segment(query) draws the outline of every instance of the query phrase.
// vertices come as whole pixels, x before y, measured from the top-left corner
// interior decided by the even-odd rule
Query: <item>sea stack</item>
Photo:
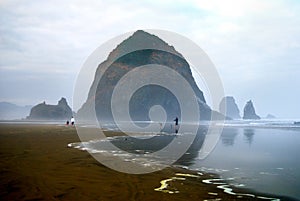
[[[243,119],[260,119],[260,117],[256,114],[254,106],[251,100],[249,100],[246,104],[244,108],[244,114]]]
[[[41,103],[35,106],[31,109],[30,114],[27,118],[27,119],[34,120],[65,120],[71,118],[73,114],[72,115],[72,111],[67,102],[65,98],[61,98],[58,102],[58,104],[56,105],[52,105],[46,104],[46,102]]]
[[[269,119],[275,119],[277,117],[271,114],[266,114],[268,115],[264,118]]]
[[[198,87],[193,77],[189,64],[175,48],[156,36],[141,30],[139,30],[121,43],[111,52],[106,60],[99,64],[96,71],[94,80],[90,88],[87,100],[77,112],[77,117],[86,121],[91,120],[90,117],[95,111],[98,121],[113,121],[113,116],[111,106],[111,101],[113,92],[120,79],[126,74],[139,68],[139,66],[150,65],[160,65],[167,66],[181,75],[188,82],[195,94],[198,102],[201,120],[210,120],[212,114],[221,118],[224,116],[219,113],[212,110],[206,103],[203,93]],[[161,86],[160,85],[147,85],[137,90],[130,99],[129,108],[130,117],[136,121],[149,121],[149,111],[152,106],[159,105],[165,109],[167,116],[167,120],[171,121],[181,113],[178,101],[172,93]],[[128,53],[127,51],[133,48],[138,50]],[[146,72],[142,77],[151,77]],[[177,80],[173,80],[175,86]],[[165,76],[168,77],[167,73]]]
[[[234,119],[241,119],[240,112],[238,107],[235,101],[234,97],[230,96],[225,96],[221,101],[219,105],[219,112],[226,116],[227,117]]]

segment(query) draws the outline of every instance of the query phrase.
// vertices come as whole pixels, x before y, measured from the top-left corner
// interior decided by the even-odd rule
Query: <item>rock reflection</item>
[[[198,154],[202,146],[208,129],[207,127],[203,126],[204,127],[199,127],[197,134],[192,144],[186,152],[181,158],[177,160],[176,164],[178,165],[187,166],[193,165],[195,162],[195,160],[198,156]]]
[[[233,146],[234,144],[235,139],[238,133],[236,128],[228,128],[224,129],[221,136],[222,144],[226,146]]]
[[[244,132],[244,133],[246,144],[247,142],[250,146],[252,144],[254,135],[255,134],[254,129],[248,129],[250,128],[246,129],[245,127]]]

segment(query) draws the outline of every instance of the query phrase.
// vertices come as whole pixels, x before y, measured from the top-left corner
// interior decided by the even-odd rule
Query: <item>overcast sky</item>
[[[73,88],[80,69],[87,57],[100,45],[106,41],[120,34],[139,29],[163,29],[178,33],[189,38],[198,44],[208,55],[214,63],[220,74],[227,95],[234,96],[241,111],[247,100],[252,99],[259,115],[265,116],[269,113],[281,118],[300,118],[300,0],[219,0],[187,0],[111,1],[92,0],[88,1],[72,0],[54,0],[50,1],[36,0],[19,1],[11,0],[0,0],[0,101],[6,101],[22,105],[34,105],[45,100],[48,104],[55,104],[62,96],[67,98],[68,102],[72,103]]]

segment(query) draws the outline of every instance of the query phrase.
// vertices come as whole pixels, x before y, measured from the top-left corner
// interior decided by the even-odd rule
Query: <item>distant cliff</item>
[[[225,96],[221,101],[219,105],[219,111],[224,115],[233,119],[239,119],[241,118],[239,109],[236,103],[234,98],[231,96]]]
[[[7,102],[0,102],[0,120],[11,120],[22,119],[26,117],[29,113],[32,106],[21,106],[17,105]]]
[[[111,105],[112,94],[115,87],[118,82],[125,74],[134,69],[147,64],[162,65],[167,66],[174,70],[184,77],[191,87],[197,97],[201,119],[210,120],[212,113],[222,118],[221,114],[211,110],[209,106],[206,103],[203,93],[198,87],[194,79],[188,62],[171,46],[158,37],[143,31],[139,30],[121,43],[111,52],[105,61],[98,65],[96,72],[95,77],[89,92],[88,99],[78,112],[78,115],[82,117],[84,116],[88,118],[92,110],[96,111],[97,119],[101,121],[109,121],[113,120]],[[167,115],[167,119],[172,121],[174,117],[180,115],[180,108],[175,96],[165,88],[155,85],[147,85],[136,91],[131,98],[129,106],[132,119],[137,120],[149,120],[148,112],[153,105],[161,105],[165,110]],[[126,54],[126,50],[130,49],[130,47],[142,47],[143,49]],[[145,45],[148,49],[144,49]],[[150,76],[146,74],[142,76]],[[159,50],[161,49],[166,50],[166,51]],[[108,64],[114,62],[110,65]]]
[[[275,119],[277,117],[271,114],[266,114],[268,115],[264,118],[269,119]]]
[[[35,106],[31,109],[30,114],[27,118],[27,119],[32,120],[63,120],[70,119],[72,116],[72,111],[67,102],[65,98],[61,98],[58,102],[58,104],[56,105],[51,105],[47,104],[44,102],[39,104]]]
[[[243,119],[260,119],[260,117],[256,114],[254,106],[251,100],[249,100],[246,104],[244,108],[244,114]]]

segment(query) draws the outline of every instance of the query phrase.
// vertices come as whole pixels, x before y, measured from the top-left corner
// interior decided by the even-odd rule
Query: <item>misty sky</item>
[[[156,0],[142,1],[138,0],[130,1],[103,1],[55,0],[51,1],[35,0],[22,1],[8,0],[0,0],[0,101],[6,101],[22,105],[34,105],[43,101],[54,105],[62,96],[67,98],[68,102],[72,103],[73,90],[77,75],[82,65],[89,55],[100,45],[109,39],[126,32],[141,29],[162,29],[172,31],[188,37],[199,45],[208,55],[214,63],[220,74],[227,95],[234,96],[241,111],[247,100],[252,99],[259,115],[265,116],[269,113],[281,118],[300,118],[300,1],[294,0],[224,0],[172,0],[162,1]]]

